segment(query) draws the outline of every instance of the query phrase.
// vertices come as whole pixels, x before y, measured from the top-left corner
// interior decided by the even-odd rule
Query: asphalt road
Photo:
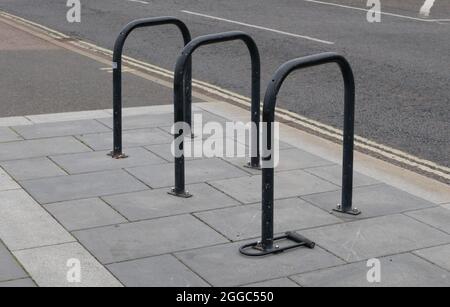
[[[325,3],[296,0],[226,0],[145,0],[136,2],[125,0],[82,0],[82,23],[70,25],[65,18],[67,9],[63,0],[38,0],[30,4],[30,0],[0,0],[0,9],[111,49],[117,34],[123,25],[134,18],[168,15],[178,16],[186,21],[194,36],[233,30],[243,30],[252,35],[259,45],[263,63],[263,85],[267,84],[275,69],[284,62],[293,58],[325,51],[335,51],[345,55],[353,66],[357,84],[356,134],[446,166],[450,166],[449,156],[450,148],[450,70],[450,22],[442,19],[450,19],[450,5],[448,0],[436,0],[428,20],[424,20],[418,14],[424,0],[382,0],[382,23],[367,23],[364,0],[324,0]],[[341,128],[343,103],[342,82],[337,68],[332,65],[296,74],[287,82],[280,96],[280,106],[313,119]],[[246,49],[238,42],[219,46],[212,46],[201,49],[194,57],[194,77],[248,96],[250,91],[250,65]],[[181,45],[178,33],[168,26],[150,30],[141,30],[131,37],[127,45],[127,54],[171,70]]]

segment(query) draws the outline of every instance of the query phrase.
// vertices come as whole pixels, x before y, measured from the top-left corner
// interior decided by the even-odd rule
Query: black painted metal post
[[[176,144],[180,144],[179,149],[181,150],[175,158],[175,186],[169,193],[176,196],[183,197],[189,197],[193,196],[185,189],[184,137],[185,131],[180,128],[185,117],[185,113],[188,108],[187,105],[192,103],[185,98],[186,92],[184,84],[192,56],[195,50],[202,46],[237,40],[243,41],[249,49],[252,63],[252,110],[251,119],[254,127],[256,127],[256,131],[252,130],[252,140],[256,137],[255,142],[257,144],[256,148],[252,147],[252,158],[249,165],[256,168],[260,166],[259,135],[260,111],[260,58],[259,51],[255,42],[250,36],[243,32],[235,31],[208,35],[199,37],[191,41],[183,50],[177,61],[174,76],[174,119],[176,127],[176,132],[174,136]]]
[[[278,253],[294,248],[302,246],[313,248],[315,243],[294,232],[288,232],[283,236],[274,238],[273,228],[274,218],[274,159],[273,144],[274,138],[272,126],[275,121],[275,111],[277,96],[285,79],[293,72],[297,70],[329,63],[337,63],[341,70],[344,79],[345,91],[344,127],[343,154],[343,165],[342,204],[337,207],[336,211],[349,214],[360,214],[359,210],[352,208],[353,166],[354,128],[355,102],[355,88],[353,72],[349,63],[345,58],[335,53],[324,53],[297,59],[288,62],[281,66],[276,72],[267,89],[264,101],[263,112],[263,127],[265,127],[265,134],[263,138],[263,147],[264,153],[262,159],[262,237],[261,242],[247,244],[240,248],[241,253],[248,256],[261,256]],[[295,243],[289,246],[280,248],[274,245],[275,241],[288,239]]]
[[[125,26],[116,40],[113,53],[113,128],[114,148],[110,155],[114,158],[118,159],[122,158],[126,158],[126,156],[123,152],[122,143],[122,58],[124,45],[126,40],[130,33],[136,29],[140,28],[171,24],[177,26],[180,31],[181,31],[185,46],[191,41],[191,35],[186,25],[178,19],[173,17],[158,17],[156,18],[146,18],[133,21]],[[189,124],[191,124],[191,113],[192,81],[191,77],[192,75],[190,62],[189,64],[185,82],[186,86],[187,115],[185,121]]]

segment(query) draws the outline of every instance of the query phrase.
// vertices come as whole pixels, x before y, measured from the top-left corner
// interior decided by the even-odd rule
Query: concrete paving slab
[[[358,219],[400,213],[410,210],[433,207],[437,206],[434,204],[387,185],[382,184],[380,185],[368,186],[355,188],[353,192],[353,206],[361,210],[362,214],[358,216],[352,216],[336,213],[336,215],[345,219]],[[304,199],[325,210],[330,211],[336,207],[336,205],[341,203],[341,191],[335,191],[301,197]]]
[[[46,245],[59,244],[74,241],[74,238],[59,224],[37,203],[26,193],[22,190],[14,190],[10,191],[0,192],[0,213],[0,236],[5,244],[11,250],[16,250],[36,247]]]
[[[317,156],[308,153],[302,150],[295,148],[289,148],[282,150],[280,148],[279,155],[279,163],[275,170],[277,172],[301,169],[319,166],[330,165],[334,163],[323,159]],[[226,160],[235,165],[242,167],[248,162],[248,158],[227,158]],[[261,174],[261,170],[255,170],[246,168],[244,169],[254,174]]]
[[[44,204],[72,200],[89,198],[129,192],[141,191],[149,188],[122,170],[83,174],[48,178],[22,181],[20,183],[39,203]]]
[[[7,127],[0,127],[0,143],[2,142],[6,142],[22,140],[24,139],[19,136],[19,135],[9,128]]]
[[[303,231],[302,234],[334,254],[349,262],[356,262],[372,258],[407,252],[443,244],[450,242],[450,236],[444,233],[403,215],[391,215],[389,216],[369,219],[308,230]]]
[[[219,158],[227,156],[226,148],[230,148],[227,142],[232,142],[234,150],[234,155],[237,155],[237,153],[244,153],[244,156],[249,156],[248,152],[248,148],[244,145],[234,140],[228,139],[218,138],[213,140],[216,141],[213,153],[217,159]],[[197,141],[191,142],[192,141],[184,142],[185,153],[185,161],[192,160],[206,159],[205,149],[209,150],[211,146],[202,142],[199,142],[197,138]],[[172,162],[174,161],[174,156],[172,153],[172,144],[162,144],[160,145],[153,145],[144,147],[152,152],[163,158],[167,161]],[[241,166],[245,165],[250,159],[248,158],[239,159],[243,161]],[[195,153],[200,152],[200,157],[196,157]]]
[[[0,191],[12,190],[16,189],[20,189],[20,187],[1,167],[0,170]]]
[[[246,257],[239,254],[239,247],[244,243],[233,243],[212,247],[208,247],[191,251],[177,253],[175,256],[214,286],[221,287],[245,285],[270,279],[285,277],[290,274],[294,274],[338,265],[343,263],[342,261],[318,247],[312,250],[305,248],[296,249],[285,253],[270,257],[255,258],[253,257]]]
[[[173,122],[174,118],[173,113],[167,113],[163,114],[149,114],[133,116],[124,116],[122,120],[122,130],[132,130],[144,128],[154,128],[162,126],[166,126],[169,123]],[[98,121],[111,128],[113,128],[113,121],[112,117],[100,119]]]
[[[119,263],[108,265],[107,267],[126,287],[208,287],[208,284],[179,261],[171,255],[163,255],[154,257]]]
[[[279,279],[275,279],[258,283],[248,284],[250,285],[246,285],[243,287],[263,288],[281,288],[296,287],[300,287],[299,285],[288,278],[281,278]]]
[[[275,177],[275,187],[274,191],[275,195],[275,199],[289,198],[321,192],[339,190],[340,188],[319,178],[300,170],[291,171],[278,173]],[[247,204],[256,203],[261,201],[261,176],[254,176],[216,181],[210,181],[211,185],[240,201]]]
[[[53,155],[73,153],[86,152],[91,151],[91,150],[73,137],[59,137],[61,138],[56,138],[33,140],[29,140],[5,143],[0,143],[0,161],[24,159]]]
[[[26,278],[24,279],[20,279],[3,282],[0,282],[0,288],[25,288],[36,287],[36,284],[30,278]]]
[[[128,219],[132,221],[168,216],[226,207],[239,205],[239,203],[231,198],[213,188],[206,184],[202,183],[187,186],[188,191],[194,195],[194,197],[186,199],[175,197],[168,194],[168,189],[164,188],[160,189],[105,197],[103,199]]]
[[[450,245],[445,245],[441,246],[419,250],[413,253],[417,255],[449,271],[450,271]]]
[[[43,123],[57,122],[74,121],[82,120],[95,119],[109,117],[112,115],[104,110],[90,110],[88,111],[81,111],[71,112],[55,113],[43,114],[26,116],[26,119],[36,124]]]
[[[111,131],[111,130],[95,120],[83,120],[81,121],[72,121],[52,123],[37,124],[33,125],[17,126],[13,127],[13,129],[26,139],[35,139],[55,137],[61,136],[65,136],[78,135]]]
[[[450,286],[450,273],[435,266],[411,254],[401,254],[392,256],[381,258],[381,283],[369,283],[367,279],[367,274],[370,269],[365,261],[336,267],[290,277],[303,286],[310,287],[441,287]]]
[[[5,161],[0,163],[1,166],[16,180],[26,180],[42,178],[61,176],[67,175],[68,174],[46,157],[37,158],[18,160]]]
[[[333,165],[329,166],[324,166],[315,168],[311,168],[305,169],[305,171],[321,178],[339,186],[343,185],[342,184],[342,166],[338,165]],[[365,186],[380,184],[381,182],[357,172],[354,172],[354,187]]]
[[[449,234],[450,234],[450,210],[441,207],[433,208],[422,210],[405,213],[407,215],[428,225],[432,226],[441,230]]]
[[[178,216],[112,226],[74,232],[78,240],[104,264],[153,256],[167,253],[212,245],[227,242],[226,239],[204,224],[195,218],[189,215]]]
[[[22,125],[30,125],[33,123],[25,117],[23,116],[12,116],[10,117],[4,117],[0,118],[0,127],[8,127]]]
[[[52,214],[67,230],[71,231],[110,225],[127,222],[128,221],[99,198],[92,198],[90,199],[78,200],[45,205],[44,208]]]
[[[29,277],[26,273],[20,266],[8,250],[0,240],[0,282]]]
[[[207,159],[188,161],[185,164],[186,183],[188,184],[204,182],[207,181],[248,176],[248,174],[229,164],[217,158]],[[153,188],[172,187],[174,184],[174,164],[170,164],[156,165],[133,168],[129,168],[126,170]]]
[[[170,144],[173,140],[172,136],[156,128],[150,128],[152,129],[128,130],[123,132],[123,147],[125,148],[138,147],[155,144]],[[112,150],[113,146],[113,137],[112,133],[101,133],[97,134],[94,134],[79,136],[78,137],[81,141],[96,151]]]
[[[107,154],[111,151],[101,151],[66,155],[52,156],[50,158],[70,174],[77,174],[91,172],[111,170],[137,166],[138,166],[168,163],[146,149],[137,147],[138,148],[133,148],[125,149],[128,158],[124,159],[114,159]]]
[[[261,234],[261,204],[255,204],[197,213],[195,215],[222,234],[226,236],[231,240],[236,241],[259,237]],[[308,228],[340,223],[341,220],[320,209],[309,204],[297,198],[276,201],[274,206],[275,210],[275,214],[274,229],[275,233],[280,233]]]
[[[60,245],[50,246],[13,252],[14,254],[35,281],[41,287],[121,287],[120,282],[109,272],[90,254],[77,242]],[[70,271],[76,267],[69,260],[77,260],[80,265],[81,278],[80,282],[71,282],[68,277],[72,276]]]

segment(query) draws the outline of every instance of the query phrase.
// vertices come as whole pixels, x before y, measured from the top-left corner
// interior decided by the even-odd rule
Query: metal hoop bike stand
[[[199,37],[191,41],[183,50],[176,63],[174,79],[174,121],[176,125],[184,122],[184,112],[189,108],[184,105],[192,103],[184,98],[186,92],[184,85],[188,71],[189,62],[193,54],[199,47],[219,43],[239,40],[244,42],[249,50],[251,58],[252,76],[251,120],[253,124],[251,132],[251,142],[256,141],[256,146],[252,146],[251,162],[247,166],[259,169],[260,165],[259,136],[260,110],[260,71],[261,67],[259,51],[257,46],[253,39],[246,33],[237,31],[207,35]],[[174,136],[176,141],[181,136],[179,148],[181,151],[181,155],[175,158],[175,186],[169,193],[175,196],[187,198],[192,196],[189,192],[185,190],[185,183],[184,138],[184,130],[177,127]]]
[[[185,23],[178,19],[173,17],[158,17],[156,18],[149,18],[139,19],[131,22],[124,27],[116,40],[113,55],[113,123],[114,131],[113,135],[114,141],[114,146],[113,151],[109,154],[116,159],[126,158],[127,156],[123,153],[122,144],[122,55],[125,42],[130,33],[136,29],[140,28],[171,24],[176,26],[182,34],[185,46],[191,41],[191,35],[189,30]],[[191,125],[191,118],[192,80],[192,75],[191,62],[189,58],[187,65],[185,80],[185,98],[188,103],[186,103],[185,122]]]
[[[324,53],[292,60],[281,66],[276,72],[266,92],[263,109],[263,124],[266,129],[263,139],[263,152],[262,179],[262,241],[245,245],[240,248],[240,252],[247,256],[262,256],[280,253],[287,250],[303,246],[314,249],[315,243],[294,232],[287,232],[284,236],[274,237],[274,166],[272,145],[274,141],[272,127],[275,120],[275,108],[278,94],[284,81],[292,72],[311,67],[332,63],[338,64],[344,79],[345,91],[343,157],[342,202],[335,210],[347,214],[357,215],[361,213],[359,210],[352,208],[353,170],[354,128],[355,98],[355,86],[353,73],[350,65],[344,57],[335,53]],[[274,243],[281,240],[293,241],[293,244],[284,247],[280,247]]]

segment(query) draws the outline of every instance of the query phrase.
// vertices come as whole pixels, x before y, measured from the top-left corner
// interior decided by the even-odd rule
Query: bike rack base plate
[[[278,245],[274,245],[271,249],[263,249],[261,242],[257,242],[245,245],[240,248],[240,253],[246,256],[253,257],[260,257],[269,255],[282,253],[289,250],[305,246],[311,249],[314,249],[315,243],[308,239],[294,232],[287,232],[285,235],[277,237],[273,239],[274,243],[278,241],[284,241],[286,240],[295,242],[295,244],[290,245],[283,247],[279,247]]]
[[[262,170],[261,166],[260,164],[256,165],[254,165],[250,162],[247,163],[243,166],[246,168],[257,170]]]
[[[114,153],[113,151],[107,154],[107,155],[113,158],[114,159],[125,159],[129,157],[129,156],[124,153]]]
[[[173,188],[167,193],[170,195],[171,195],[182,198],[190,198],[194,196],[187,191],[179,192],[178,192]]]
[[[343,210],[342,206],[341,205],[337,205],[335,209],[333,209],[334,212],[338,212],[342,214],[346,214],[356,216],[360,215],[362,213],[359,209],[355,208],[353,208],[350,210]]]

